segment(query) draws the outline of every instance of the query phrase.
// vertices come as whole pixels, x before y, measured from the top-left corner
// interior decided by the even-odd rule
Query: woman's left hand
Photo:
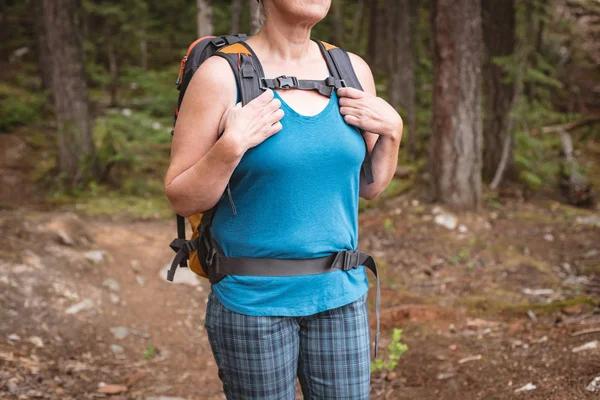
[[[391,105],[381,98],[354,88],[346,87],[336,90],[339,97],[340,112],[344,117],[346,123],[357,127],[365,131],[387,137],[396,140],[400,140],[402,133],[403,122],[401,117]]]

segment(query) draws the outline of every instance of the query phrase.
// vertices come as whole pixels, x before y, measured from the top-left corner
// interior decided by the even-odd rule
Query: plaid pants
[[[295,399],[296,376],[298,376],[305,399],[350,399],[361,400],[369,398],[370,384],[370,338],[366,294],[356,301],[341,307],[304,317],[252,316],[236,313],[224,307],[212,291],[209,298],[205,323],[209,340],[227,399],[258,399],[262,400],[281,399]]]

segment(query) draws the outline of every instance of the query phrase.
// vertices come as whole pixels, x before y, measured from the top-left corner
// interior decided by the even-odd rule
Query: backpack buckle
[[[298,87],[298,82],[297,77],[284,75],[277,78],[276,78],[279,84],[279,88],[284,89],[289,89]]]
[[[359,265],[359,259],[360,255],[358,250],[348,250],[343,253],[342,268],[340,268],[344,271],[348,271],[352,269],[357,268]]]

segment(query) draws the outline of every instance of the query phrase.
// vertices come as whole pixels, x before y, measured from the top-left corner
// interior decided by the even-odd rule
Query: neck
[[[315,24],[293,22],[286,20],[285,16],[278,14],[276,10],[268,10],[269,14],[267,20],[262,28],[253,38],[258,47],[264,48],[266,52],[283,61],[294,61],[304,58],[308,54],[311,44],[310,36],[312,28]]]

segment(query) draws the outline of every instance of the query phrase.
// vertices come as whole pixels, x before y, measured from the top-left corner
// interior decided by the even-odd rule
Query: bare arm
[[[172,147],[170,164],[165,179],[165,191],[173,209],[179,214],[185,216],[210,209],[218,202],[233,172],[246,150],[260,143],[281,129],[279,121],[283,116],[279,101],[273,98],[273,91],[267,91],[244,107],[235,103],[237,97],[234,76],[226,60],[216,57],[212,57],[200,66],[191,81],[181,106],[176,126]],[[217,140],[219,132],[223,132],[221,138]]]
[[[372,73],[365,61],[355,54],[350,53],[350,58],[364,92],[349,88],[339,89],[341,111],[347,123],[360,127],[365,130],[364,136],[372,161],[374,182],[370,184],[361,179],[360,188],[360,196],[369,200],[376,198],[388,186],[394,175],[397,165],[398,155],[403,126],[401,117],[387,102],[376,96],[376,88]]]

